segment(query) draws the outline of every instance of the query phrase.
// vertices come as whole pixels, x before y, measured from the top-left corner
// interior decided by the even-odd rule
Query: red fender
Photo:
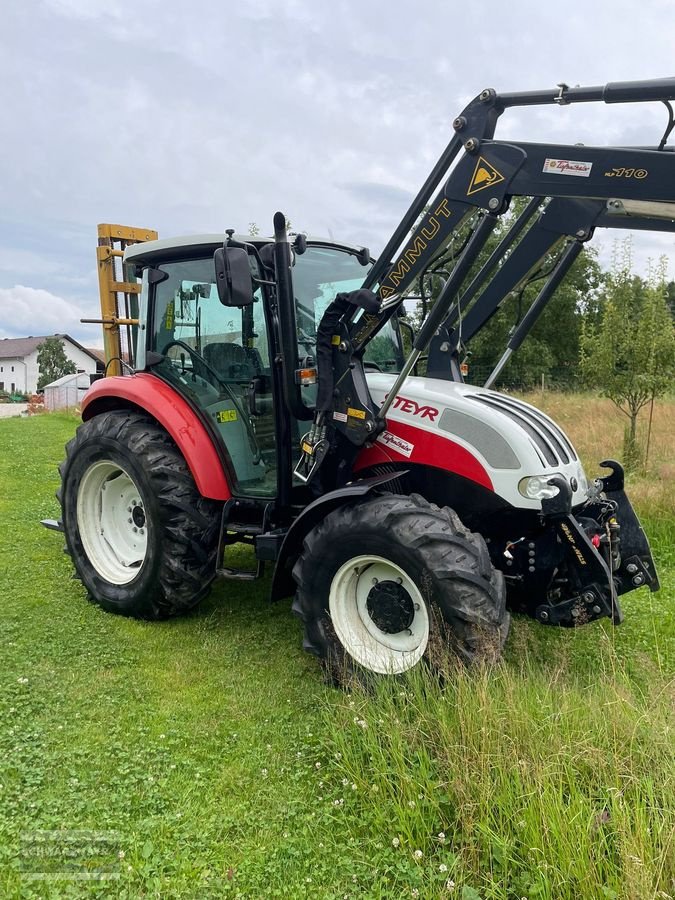
[[[138,373],[132,376],[116,376],[99,379],[89,388],[82,402],[82,420],[86,421],[99,413],[117,408],[124,408],[130,404],[145,411],[164,427],[171,436],[185,459],[201,495],[214,500],[228,500],[232,495],[221,462],[210,435],[190,405],[170,386],[151,374]]]
[[[464,447],[441,435],[390,419],[387,423],[387,433],[403,440],[397,449],[396,440],[390,440],[385,443],[380,439],[376,440],[372,447],[363,449],[356,459],[354,470],[358,471],[381,463],[414,463],[436,468],[460,475],[477,483],[490,490],[494,490],[489,474],[481,463]]]

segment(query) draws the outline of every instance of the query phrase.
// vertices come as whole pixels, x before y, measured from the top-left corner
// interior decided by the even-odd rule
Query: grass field
[[[38,520],[56,515],[57,464],[77,422],[62,415],[0,421],[0,628],[0,897],[243,898],[445,897],[466,900],[578,900],[582,898],[642,899],[675,897],[675,767],[673,729],[675,650],[675,473],[672,460],[675,402],[657,405],[649,473],[631,479],[630,492],[652,540],[664,587],[658,595],[641,589],[624,599],[626,622],[616,630],[606,620],[575,632],[544,628],[522,618],[514,622],[504,663],[492,672],[449,671],[443,683],[419,676],[382,686],[374,696],[348,695],[324,688],[314,660],[302,653],[300,629],[287,604],[268,605],[267,584],[220,583],[197,612],[182,620],[151,625],[104,614],[88,602],[56,535],[42,530]],[[591,473],[598,458],[620,453],[623,419],[603,401],[547,395],[542,401],[576,441]],[[30,873],[61,867],[70,852],[75,874],[84,875],[96,852],[115,880],[36,880]]]

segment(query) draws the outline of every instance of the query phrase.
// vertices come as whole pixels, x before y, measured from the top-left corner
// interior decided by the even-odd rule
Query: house
[[[39,346],[49,337],[58,337],[63,343],[66,355],[74,364],[78,373],[92,374],[103,371],[103,365],[97,351],[84,347],[67,334],[58,334],[43,336],[31,336],[24,338],[8,338],[0,339],[0,391],[31,394],[36,392],[39,376],[39,370],[37,360]]]

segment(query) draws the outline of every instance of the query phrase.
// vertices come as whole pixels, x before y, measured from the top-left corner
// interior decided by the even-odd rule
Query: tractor
[[[659,583],[649,544],[624,489],[623,467],[604,459],[599,477],[587,478],[575,448],[559,425],[534,406],[491,388],[597,227],[675,231],[675,155],[665,144],[672,125],[675,79],[511,93],[483,90],[454,121],[451,141],[377,260],[363,247],[288,232],[285,215],[276,213],[271,237],[218,234],[159,240],[154,232],[100,225],[98,254],[107,368],[85,394],[80,425],[61,466],[60,520],[45,523],[62,531],[77,574],[94,602],[110,612],[153,620],[189,612],[207,595],[215,579],[252,580],[273,565],[271,600],[289,597],[304,630],[303,647],[317,657],[332,682],[399,674],[432,661],[439,642],[467,663],[497,659],[507,638],[511,611],[522,612],[544,625],[574,627],[605,617],[621,622],[620,596],[643,585],[657,591]],[[512,107],[581,102],[636,103],[661,100],[671,113],[662,142],[650,147],[605,147],[496,141],[494,135],[499,116]],[[540,275],[545,264],[547,276],[484,386],[465,381],[467,347],[508,296]],[[416,333],[407,320],[405,302],[416,291],[428,312]],[[231,547],[239,542],[253,547],[252,568],[232,566]],[[488,240],[499,221],[509,222],[495,243]]]

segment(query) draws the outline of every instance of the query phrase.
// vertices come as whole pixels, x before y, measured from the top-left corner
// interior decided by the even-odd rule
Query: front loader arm
[[[318,465],[313,446],[324,440],[324,453],[333,440],[326,431],[357,446],[372,440],[384,427],[386,414],[402,385],[424,351],[431,346],[429,372],[437,377],[455,377],[451,360],[461,342],[474,335],[494,314],[505,296],[522,285],[556,248],[564,247],[558,261],[507,350],[509,355],[522,341],[597,225],[616,228],[618,222],[666,222],[659,230],[673,230],[675,221],[675,154],[660,148],[585,147],[573,145],[502,142],[492,140],[499,116],[509,107],[580,102],[638,102],[675,100],[675,78],[654,81],[609,84],[603,87],[575,88],[498,95],[493,89],[481,92],[453,122],[455,134],[363,284],[363,289],[375,291],[380,307],[364,312],[352,306],[339,318],[332,343],[333,391],[329,408],[317,409],[313,428],[303,441],[303,458],[300,465],[307,481]],[[365,348],[401,304],[405,293],[435,264],[447,260],[447,244],[470,223],[462,248],[451,261],[455,265],[414,341],[412,351],[379,411],[363,395],[362,360]],[[466,289],[465,284],[501,216],[506,213],[513,197],[530,198],[527,207]],[[362,400],[357,407],[348,405],[356,396]],[[459,325],[464,307],[468,308],[460,332]],[[633,210],[624,220],[618,214]]]

